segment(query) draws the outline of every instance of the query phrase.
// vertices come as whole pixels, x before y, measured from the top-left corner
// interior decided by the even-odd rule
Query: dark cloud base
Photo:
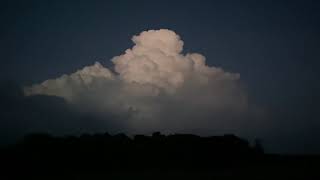
[[[1,121],[0,130],[0,140],[1,144],[5,144],[15,142],[16,140],[29,133],[42,132],[58,135],[78,135],[82,133],[93,133],[109,131],[110,132],[120,132],[120,125],[115,124],[116,120],[113,119],[117,118],[110,113],[102,119],[99,118],[91,114],[77,111],[68,104],[67,104],[63,98],[52,96],[43,96],[41,95],[29,97],[24,96],[21,87],[13,83],[7,82],[2,84],[0,88],[1,99],[0,104],[0,117]],[[107,120],[112,119],[114,120]]]

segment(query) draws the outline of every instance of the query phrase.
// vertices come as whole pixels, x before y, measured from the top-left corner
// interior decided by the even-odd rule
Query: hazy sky
[[[11,1],[1,1],[0,8],[0,19],[2,24],[0,30],[0,82],[12,81],[21,86],[39,83],[47,79],[56,78],[64,74],[70,74],[97,61],[103,65],[112,68],[111,58],[123,54],[125,50],[133,46],[132,36],[151,29],[170,29],[176,32],[184,42],[183,53],[196,52],[205,56],[207,65],[222,68],[226,71],[240,74],[242,83],[251,103],[267,112],[264,118],[268,119],[268,128],[263,130],[261,139],[272,149],[279,152],[320,152],[320,144],[314,141],[320,137],[320,120],[317,112],[318,108],[320,86],[318,82],[319,72],[316,68],[320,65],[320,34],[319,11],[320,5],[319,1],[177,1],[120,1],[34,1]]]

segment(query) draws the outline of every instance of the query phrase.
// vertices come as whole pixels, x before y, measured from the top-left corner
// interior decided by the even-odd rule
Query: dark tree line
[[[12,146],[5,149],[1,152],[2,159],[1,163],[9,172],[10,170],[29,173],[33,172],[42,173],[70,171],[98,171],[136,169],[145,169],[156,168],[160,169],[179,168],[184,169],[237,167],[251,163],[260,157],[263,153],[261,147],[251,147],[247,141],[232,135],[204,137],[188,134],[163,135],[156,131],[152,136],[138,135],[130,138],[124,134],[110,135],[107,133],[90,135],[85,133],[79,137],[56,137],[46,134],[31,134],[27,136],[20,142]]]
[[[185,179],[194,179],[207,174],[207,179],[211,179],[215,177],[219,179],[239,177],[253,177],[253,179],[268,179],[284,177],[296,178],[297,177],[318,177],[319,156],[292,156],[265,154],[260,141],[256,141],[252,146],[245,140],[233,135],[229,135],[206,137],[202,137],[190,134],[161,135],[158,131],[151,136],[137,135],[133,137],[129,137],[124,134],[111,135],[107,133],[103,134],[84,134],[78,137],[73,136],[57,137],[46,134],[31,134],[26,136],[19,142],[6,148],[0,149],[0,179],[21,179],[25,177],[36,177],[40,179],[58,179],[67,175],[77,175],[77,177],[81,177],[87,174],[94,175],[98,177],[122,177],[125,179],[131,178],[130,172],[146,172],[150,174],[153,179],[162,179],[161,176],[155,178],[153,174],[163,175],[164,178],[171,177],[176,173],[183,172],[181,177]],[[137,179],[141,179],[141,174],[134,175]],[[162,172],[168,172],[167,176]],[[84,176],[83,179],[89,179]]]

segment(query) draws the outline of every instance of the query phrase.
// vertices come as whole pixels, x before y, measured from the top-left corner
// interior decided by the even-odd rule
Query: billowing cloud
[[[240,85],[240,74],[227,72],[221,68],[207,65],[206,59],[203,55],[196,53],[182,54],[184,43],[175,32],[166,29],[145,31],[131,39],[135,44],[131,49],[127,49],[125,53],[112,59],[114,66],[109,69],[98,62],[93,65],[85,67],[69,75],[63,75],[59,78],[46,80],[40,84],[36,84],[29,87],[25,87],[24,92],[26,96],[39,95],[45,95],[62,97],[70,104],[81,111],[90,112],[102,118],[107,114],[111,113],[119,118],[113,118],[120,122],[128,132],[150,132],[157,130],[168,132],[175,132],[180,131],[198,133],[215,130],[235,132],[238,127],[243,126],[243,120],[248,114],[248,102],[246,93]]]

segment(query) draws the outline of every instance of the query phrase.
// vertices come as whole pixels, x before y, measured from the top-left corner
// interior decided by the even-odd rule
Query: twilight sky
[[[223,128],[245,136],[261,138],[267,149],[273,152],[308,153],[320,153],[320,143],[315,140],[320,138],[320,120],[317,112],[318,108],[320,86],[318,82],[319,72],[315,69],[319,66],[320,52],[320,11],[320,3],[316,1],[202,1],[81,1],[16,1],[2,1],[0,7],[0,19],[2,23],[0,31],[0,77],[2,97],[1,110],[1,140],[10,135],[40,130],[45,131],[49,129],[53,131],[70,132],[76,131],[73,127],[81,128],[85,127],[93,131],[100,131],[110,128],[117,132],[125,126],[115,120],[100,127],[101,117],[107,116],[111,119],[121,119],[126,118],[108,114],[90,121],[83,120],[79,121],[74,120],[80,115],[68,108],[65,102],[60,102],[61,99],[47,100],[48,97],[26,98],[18,93],[11,93],[16,90],[9,81],[21,87],[40,83],[48,79],[55,79],[64,74],[71,74],[98,61],[105,67],[117,73],[121,73],[110,59],[125,53],[125,49],[130,49],[137,43],[131,42],[132,37],[148,30],[169,29],[175,32],[184,43],[182,54],[199,53],[206,57],[206,66],[223,68],[223,72],[240,73],[240,85],[224,85],[225,92],[212,95],[208,92],[218,90],[210,85],[197,89],[207,92],[209,98],[222,97],[220,102],[229,102],[228,97],[235,97],[235,104],[224,106],[223,111],[230,112],[244,94],[248,100],[249,114],[238,116],[241,125],[233,126],[233,122],[227,123],[229,118],[219,111],[219,117],[224,120]],[[138,106],[162,107],[172,99],[166,96],[157,100],[145,98]],[[47,114],[65,111],[73,111],[58,119],[61,123],[53,122],[54,120],[38,120]],[[111,91],[103,85],[108,91],[107,97],[114,95],[130,98],[130,102],[137,102],[131,96],[120,94],[118,88],[124,86],[116,82]],[[197,96],[189,92],[191,88],[178,95],[187,104],[194,102]],[[217,109],[210,115],[210,110],[203,111],[202,107],[198,117],[206,119],[216,115]],[[33,115],[23,121],[19,115],[12,118],[11,114],[18,114]],[[205,122],[219,131],[219,124],[205,120]],[[161,117],[168,119],[168,110],[160,111]],[[214,103],[206,102],[203,107],[219,106]],[[83,104],[89,104],[81,98],[81,113],[84,108]],[[178,119],[185,117],[179,113],[173,116]],[[180,105],[185,109],[194,107]],[[163,129],[174,126],[166,124]],[[180,101],[174,101],[176,108]],[[24,108],[27,103],[31,110]],[[35,110],[42,115],[34,115]],[[72,119],[66,124],[64,119]],[[198,133],[197,129],[189,132]],[[89,98],[90,101],[99,97]],[[38,107],[44,107],[39,112]],[[191,120],[186,124],[193,124]],[[113,108],[107,110],[113,112]]]

